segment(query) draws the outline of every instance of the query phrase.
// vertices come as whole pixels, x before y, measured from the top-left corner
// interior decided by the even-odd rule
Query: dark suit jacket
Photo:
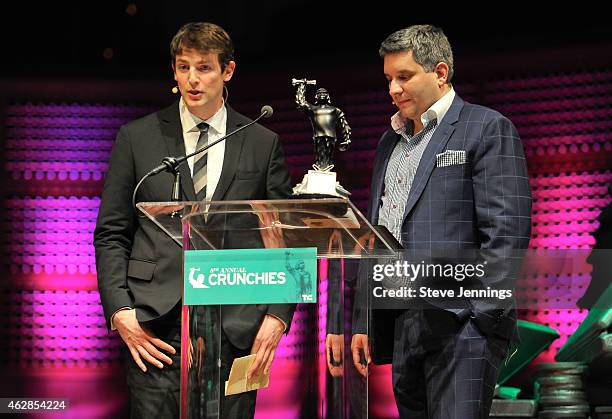
[[[526,162],[521,141],[513,124],[501,114],[488,108],[468,103],[457,96],[434,133],[423,154],[408,196],[401,232],[401,242],[405,249],[425,249],[434,251],[453,252],[463,249],[477,249],[492,260],[503,260],[510,252],[527,248],[531,229],[531,195]],[[461,319],[471,316],[485,334],[493,333],[511,340],[516,330],[514,312],[509,305],[505,309],[489,306],[480,299],[467,299],[462,302],[463,307],[447,308]],[[374,163],[367,219],[373,224],[378,223],[386,169],[392,152],[401,136],[390,128],[382,137],[377,147]],[[436,167],[436,156],[446,150],[465,150],[467,159],[465,164]],[[483,277],[482,282],[484,286],[512,285],[515,273],[510,270]],[[386,337],[393,333],[393,321],[378,322],[375,313],[370,330],[380,328]],[[357,314],[357,329],[363,328],[363,313]],[[394,339],[384,339],[390,343]]]
[[[149,171],[160,163],[163,157],[186,155],[177,101],[172,106],[122,126],[118,134],[112,153],[101,202],[94,238],[99,289],[107,324],[110,325],[110,318],[117,309],[127,306],[135,308],[138,321],[145,322],[155,319],[169,312],[182,297],[182,265],[181,248],[160,229],[146,218],[138,217],[131,205],[131,196],[137,182]],[[212,200],[288,199],[291,192],[290,180],[277,134],[257,124],[226,140],[222,173]],[[275,315],[290,325],[295,305],[239,305],[222,307],[222,325],[232,344],[244,349],[250,347],[263,317],[267,313]],[[138,193],[137,202],[169,201],[174,177],[166,172],[145,180]],[[188,165],[184,164],[180,167],[183,199],[195,202],[196,197]],[[251,121],[227,106],[227,133]]]

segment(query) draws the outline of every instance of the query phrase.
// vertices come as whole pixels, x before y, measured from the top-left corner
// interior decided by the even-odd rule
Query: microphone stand
[[[261,110],[261,114],[254,120],[240,127],[228,134],[220,138],[185,156],[174,157],[170,156],[162,158],[162,164],[153,169],[143,176],[136,186],[133,193],[132,200],[132,205],[138,214],[136,203],[136,194],[144,180],[151,176],[155,175],[162,172],[171,172],[174,176],[173,186],[171,196],[171,202],[180,202],[180,177],[179,166],[185,162],[189,158],[205,151],[222,141],[230,137],[254,124],[263,118],[267,118],[271,116],[273,112],[272,106],[264,105]],[[173,217],[179,215],[177,210],[170,215]]]

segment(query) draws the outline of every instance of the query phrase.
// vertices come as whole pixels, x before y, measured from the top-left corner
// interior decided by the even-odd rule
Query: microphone
[[[269,118],[273,113],[273,108],[269,105],[264,105],[261,109],[260,114],[256,119],[240,127],[228,134],[214,141],[188,155],[179,157],[166,157],[162,160],[162,164],[153,169],[145,176],[150,176],[165,171],[174,171],[178,166],[191,157],[207,150],[218,143],[228,138],[254,124],[263,118]]]
[[[273,108],[269,105],[263,105],[260,111],[260,115],[252,121],[240,127],[226,135],[185,156],[174,157],[169,156],[162,159],[162,164],[156,167],[143,176],[134,189],[132,200],[133,207],[136,208],[136,201],[135,203],[136,194],[140,186],[146,178],[164,171],[171,172],[178,176],[178,167],[189,158],[205,151],[222,141],[223,141],[243,130],[256,123],[261,119],[271,117],[273,113]],[[172,199],[174,201],[178,201],[178,188],[179,182],[175,177],[174,190],[173,188]]]
[[[273,114],[273,108],[269,105],[263,105],[260,112],[264,118],[268,118],[272,116]]]

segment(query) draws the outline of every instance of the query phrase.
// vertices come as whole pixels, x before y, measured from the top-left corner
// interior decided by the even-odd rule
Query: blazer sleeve
[[[283,151],[279,139],[278,135],[275,135],[268,164],[266,180],[266,195],[267,199],[289,199],[292,194],[291,179],[286,164]]]
[[[481,252],[488,264],[482,281],[484,285],[499,289],[509,289],[513,287],[524,252],[529,243],[531,228],[531,205],[532,201],[526,161],[523,150],[523,146],[516,129],[511,121],[498,113],[484,125],[482,138],[475,155],[473,166],[473,181],[474,203],[476,214],[476,225],[481,245]],[[474,299],[475,312],[484,314],[482,318],[497,322],[511,306],[513,299],[499,300]]]
[[[370,326],[372,314],[371,309],[370,284],[368,276],[372,274],[373,260],[365,258],[359,260],[355,275],[355,289],[352,318],[352,334],[367,334]],[[383,157],[381,152],[383,143],[387,140],[387,136],[392,134],[389,129],[382,135],[377,144],[372,170],[370,186],[370,191],[366,216],[368,221],[373,225],[378,224],[378,207],[381,193],[376,186],[378,178],[385,171],[382,169],[383,161]]]
[[[290,199],[292,190],[291,185],[291,179],[285,161],[284,156],[278,135],[275,135],[268,164],[266,182],[266,199]],[[296,308],[296,304],[270,304],[267,313],[278,317],[284,321],[287,326],[285,333],[289,332],[294,312]]]
[[[93,243],[95,248],[98,285],[107,325],[110,330],[110,319],[113,313],[123,307],[131,307],[133,303],[127,284],[127,270],[136,224],[136,215],[131,205],[132,193],[135,186],[135,175],[132,149],[126,128],[122,127],[119,132],[112,150],[109,166],[104,186],[95,230]]]

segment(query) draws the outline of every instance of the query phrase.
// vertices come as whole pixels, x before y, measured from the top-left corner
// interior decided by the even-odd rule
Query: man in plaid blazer
[[[528,248],[531,224],[531,195],[522,143],[513,124],[501,114],[491,109],[465,102],[455,92],[450,82],[453,75],[453,57],[449,42],[441,29],[426,25],[417,25],[393,33],[382,44],[380,50],[391,98],[399,110],[391,119],[391,129],[384,133],[377,147],[374,163],[368,214],[370,223],[385,225],[405,248],[443,252],[477,251],[491,260],[502,260],[518,250]],[[392,377],[395,398],[401,418],[487,418],[500,365],[506,356],[510,342],[516,337],[516,317],[511,303],[497,304],[484,299],[462,298],[449,307],[430,299],[421,306],[399,311],[391,321],[380,322],[375,309],[370,332],[387,337],[378,342],[389,342],[392,350]],[[351,346],[355,367],[364,375],[371,360],[367,332],[362,323],[357,322]],[[483,288],[512,285],[513,273],[497,271],[481,278]],[[385,348],[376,348],[373,341],[374,351],[383,352]]]

